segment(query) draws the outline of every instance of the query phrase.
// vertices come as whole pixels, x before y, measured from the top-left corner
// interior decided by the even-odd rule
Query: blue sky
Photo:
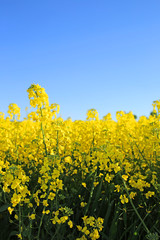
[[[148,0],[98,0],[26,0],[0,0],[0,111],[6,113],[10,103],[16,103],[21,109],[22,117],[25,117],[25,107],[29,106],[29,102],[26,90],[33,83],[37,83],[45,88],[51,103],[59,103],[61,108],[60,115],[65,119],[70,116],[73,120],[78,119],[85,119],[87,110],[93,108],[97,109],[101,118],[110,112],[115,119],[116,111],[123,110],[127,112],[131,111],[138,116],[144,115],[148,116],[152,109],[152,102],[160,98],[160,1],[156,0],[152,1]]]

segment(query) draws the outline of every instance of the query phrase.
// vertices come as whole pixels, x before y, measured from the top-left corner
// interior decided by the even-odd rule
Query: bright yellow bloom
[[[46,207],[49,205],[47,201],[48,200],[43,200],[43,206],[47,206]]]
[[[135,199],[133,198],[138,194],[135,192],[131,192],[129,196],[130,196],[131,199]]]
[[[128,203],[129,200],[128,199],[126,196],[126,194],[120,196],[121,202],[122,204],[127,203]]]
[[[61,223],[65,223],[68,219],[68,216],[64,216],[60,218]]]
[[[99,233],[97,229],[94,229],[92,233],[90,234],[90,238],[93,240],[95,240],[99,238],[100,237]]]
[[[10,214],[11,215],[14,209],[10,207],[8,207],[8,210]]]
[[[22,239],[22,235],[21,234],[17,234],[18,238],[21,239]]]
[[[16,213],[14,217],[17,221],[18,219],[18,215]]]
[[[65,162],[71,164],[72,162],[72,160],[70,156],[66,157],[65,158]]]
[[[145,194],[147,199],[155,195],[155,192],[151,191],[149,191]]]
[[[32,214],[28,217],[33,220],[34,220],[36,215],[34,214]]]
[[[86,188],[86,183],[84,182],[82,182],[82,186]]]
[[[121,186],[119,185],[115,185],[116,189],[115,191],[120,192],[120,190]]]
[[[87,204],[86,202],[81,202],[81,207],[85,207]]]
[[[72,228],[73,227],[73,223],[70,219],[68,222],[69,227]]]
[[[122,177],[126,182],[128,178],[128,175],[122,175]]]

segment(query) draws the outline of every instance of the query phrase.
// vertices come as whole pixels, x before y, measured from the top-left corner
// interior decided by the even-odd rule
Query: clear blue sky
[[[17,103],[22,110],[22,117],[25,117],[25,107],[29,106],[29,102],[26,90],[32,83],[37,83],[45,88],[51,103],[59,103],[61,108],[60,113],[63,118],[71,117],[73,120],[78,119],[85,119],[87,110],[91,108],[97,109],[101,118],[109,112],[115,117],[116,111],[123,110],[127,112],[131,111],[138,116],[144,115],[148,116],[152,108],[152,102],[160,98],[160,0],[154,0],[55,0],[0,0],[0,111],[6,113],[10,103]]]

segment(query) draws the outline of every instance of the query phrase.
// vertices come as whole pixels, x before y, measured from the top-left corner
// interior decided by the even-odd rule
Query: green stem
[[[47,149],[45,141],[45,137],[42,121],[41,123],[41,129],[43,137],[43,142],[45,149],[45,153],[47,157]]]
[[[43,220],[44,216],[43,212],[42,215],[40,222],[38,230],[37,239],[37,240],[41,240],[40,239],[39,236],[40,238],[40,233]],[[45,208],[44,206],[43,211],[45,211],[46,207]]]
[[[41,122],[41,129],[43,137],[43,142],[45,149],[45,153],[47,157],[47,149],[45,140],[45,136],[43,126],[42,120]],[[41,115],[43,118],[42,108],[40,106]]]
[[[120,176],[124,185],[125,189],[126,192],[129,200],[136,214],[144,227],[148,235],[149,233],[150,235],[150,232],[143,220],[139,214],[136,208],[133,203],[132,199],[130,198],[128,190],[125,182],[120,173],[119,174]]]
[[[86,215],[88,211],[91,201],[93,195],[94,187],[95,189],[94,184],[94,183],[97,173],[95,170],[94,178],[92,184],[92,188],[91,189],[89,198],[88,203],[86,207],[84,215]]]
[[[4,194],[4,199],[5,203],[7,203],[6,196],[5,197],[5,192],[3,192],[3,188],[2,191]]]
[[[37,239],[38,240],[40,240],[40,237],[39,239],[40,235],[41,228],[43,221],[43,219],[45,214],[42,213],[42,215],[39,226],[38,230]],[[46,200],[48,200],[49,193],[50,187],[50,180],[49,182],[47,194]],[[44,206],[43,211],[45,211],[46,207],[47,206]]]
[[[29,230],[28,239],[31,240],[32,227],[32,220],[30,220],[29,227],[30,229]]]
[[[54,239],[59,231],[60,229],[60,225],[59,223],[57,229],[55,233],[51,239],[51,240],[55,240]]]
[[[21,218],[21,211],[20,202],[19,205],[19,214],[18,218],[19,222],[19,234],[22,234],[21,223],[22,225]]]
[[[57,154],[59,157],[59,141],[58,137],[59,131],[57,129]]]

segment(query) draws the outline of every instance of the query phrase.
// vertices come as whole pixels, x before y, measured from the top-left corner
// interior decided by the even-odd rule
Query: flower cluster
[[[19,121],[20,115],[20,108],[15,104],[10,104],[8,112],[9,116],[5,118],[4,114],[0,112],[0,183],[1,205],[4,209],[4,215],[8,209],[9,223],[14,226],[12,230],[18,231],[18,237],[25,239],[42,239],[44,232],[49,240],[53,234],[57,240],[61,231],[66,239],[74,233],[77,239],[101,239],[101,232],[106,235],[108,239],[112,239],[113,219],[117,223],[121,217],[123,209],[134,218],[132,212],[132,206],[142,209],[146,212],[152,214],[151,220],[157,217],[158,211],[153,211],[159,202],[160,194],[160,178],[159,174],[160,164],[160,146],[159,142],[160,136],[160,101],[154,101],[153,106],[156,113],[148,117],[142,116],[137,121],[132,113],[117,112],[117,121],[112,120],[111,113],[99,119],[98,113],[94,108],[88,111],[86,121],[78,120],[74,122],[70,119],[64,120],[56,117],[59,112],[59,104],[49,104],[49,98],[44,89],[39,85],[33,84],[27,91],[33,111],[23,121]],[[155,229],[159,225],[159,220],[156,221]],[[123,228],[127,229],[124,219]],[[146,214],[142,213],[144,219]],[[108,225],[104,227],[103,222]]]

